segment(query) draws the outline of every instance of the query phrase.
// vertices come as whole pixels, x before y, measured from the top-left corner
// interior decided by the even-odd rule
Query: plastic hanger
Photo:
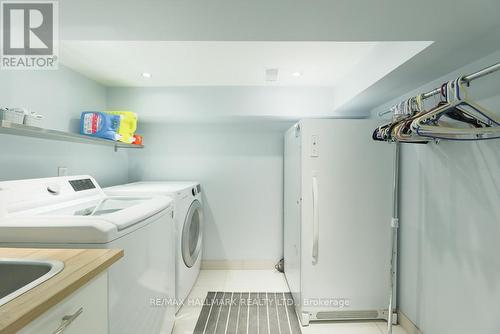
[[[411,116],[401,122],[394,128],[393,132],[393,136],[397,141],[402,142],[408,143],[427,144],[429,140],[423,137],[418,136],[417,134],[412,131],[411,126],[412,121],[416,118],[423,113],[427,112],[424,107],[423,100],[423,94],[418,95],[418,96],[411,98],[411,103],[410,103],[412,111]]]
[[[379,127],[373,132],[372,137],[374,140],[383,141],[393,141],[397,140],[397,129],[410,117],[418,110],[416,106],[416,99],[417,98],[413,97],[393,106],[391,110],[393,114],[393,120],[390,122]]]
[[[391,135],[392,129],[396,120],[402,117],[402,107],[401,103],[390,108],[393,114],[393,120],[390,122],[382,125],[375,129],[372,135],[372,139],[376,140],[377,141],[391,141],[392,139]]]
[[[442,86],[442,94],[445,100],[441,105],[415,119],[412,123],[412,128],[418,135],[438,139],[461,140],[476,140],[500,138],[500,123],[491,112],[467,98],[466,92],[463,86],[463,77],[453,80]],[[455,122],[449,123],[442,117],[446,117]]]

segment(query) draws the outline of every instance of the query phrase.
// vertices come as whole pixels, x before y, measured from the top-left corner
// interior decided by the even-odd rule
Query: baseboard
[[[204,270],[269,270],[273,269],[277,261],[269,260],[203,260],[201,264],[201,269]]]
[[[399,325],[405,330],[407,334],[423,334],[423,333],[405,314],[400,311],[398,311],[398,313]]]

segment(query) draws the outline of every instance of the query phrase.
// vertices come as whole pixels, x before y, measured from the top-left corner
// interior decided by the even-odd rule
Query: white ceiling
[[[378,1],[356,0],[315,0],[311,1],[267,0],[242,1],[238,0],[216,0],[206,1],[184,0],[60,0],[60,35],[63,40],[78,41],[234,41],[314,41],[356,42],[401,41],[436,41],[431,46],[367,87],[353,99],[342,103],[342,112],[350,112],[370,109],[497,50],[500,44],[500,0],[418,0],[382,0]],[[303,81],[313,79],[305,70]]]
[[[107,86],[163,87],[168,86],[255,86],[264,85],[287,86],[335,86],[359,68],[382,68],[390,71],[404,62],[430,44],[425,42],[408,43],[390,42],[210,42],[124,41],[62,41],[60,47],[60,59],[63,64]],[[265,80],[265,71],[269,68],[277,68],[279,72],[277,81],[269,82]],[[358,79],[359,84],[363,84],[368,75]],[[147,79],[141,75],[146,72],[153,76]],[[384,58],[391,60],[384,66]],[[301,76],[293,76],[298,71]]]
[[[136,41],[132,42],[106,41],[64,41],[61,45],[61,61],[67,66],[85,74],[102,83],[111,86],[222,86],[274,84],[279,85],[310,85],[331,86],[343,77],[363,59],[377,43],[293,42],[158,42]],[[278,80],[272,83],[265,81],[265,68],[279,68]],[[141,77],[143,72],[152,73],[152,78]],[[294,72],[304,73],[301,77],[292,76]]]

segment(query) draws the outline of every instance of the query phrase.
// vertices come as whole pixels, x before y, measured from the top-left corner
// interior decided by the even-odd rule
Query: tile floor
[[[173,334],[192,334],[202,307],[201,304],[204,300],[208,291],[230,291],[235,292],[239,291],[254,292],[280,292],[289,291],[283,274],[272,270],[202,270],[196,284],[191,292],[189,298],[193,303],[184,305],[177,315],[176,323]],[[386,334],[386,322],[346,322],[338,323],[326,322],[324,323],[313,323],[307,327],[302,327],[303,334]],[[392,334],[405,334],[404,330],[398,326],[395,326]]]

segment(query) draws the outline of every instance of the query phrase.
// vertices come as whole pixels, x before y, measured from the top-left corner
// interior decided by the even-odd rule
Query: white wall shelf
[[[114,147],[115,151],[119,148],[128,148],[141,149],[145,147],[142,145],[136,145],[119,142],[72,133],[63,131],[40,128],[13,123],[8,121],[2,120],[0,124],[0,133],[21,136],[69,142],[89,144],[100,145]]]

